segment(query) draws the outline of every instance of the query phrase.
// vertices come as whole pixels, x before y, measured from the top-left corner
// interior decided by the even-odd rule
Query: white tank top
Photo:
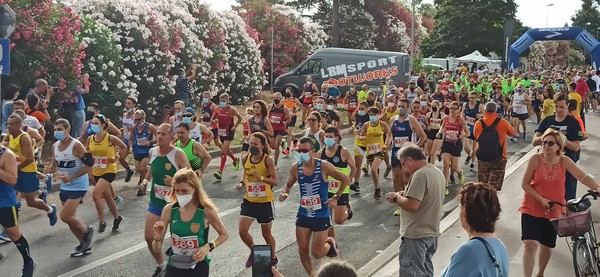
[[[412,93],[409,91],[411,90],[409,90],[406,95],[407,99],[408,100],[410,104],[412,104],[418,95],[416,92]]]
[[[200,143],[202,143],[202,136],[201,132],[200,125],[199,123],[195,123],[195,126],[191,129],[189,134],[190,138]]]
[[[80,158],[76,157],[73,153],[74,146],[78,140],[72,139],[71,143],[62,151],[59,150],[60,141],[55,142],[53,145],[54,154],[54,158],[56,161],[59,175],[66,174],[70,175],[74,174],[80,170],[84,165]],[[67,184],[61,184],[61,189],[71,191],[83,191],[87,190],[89,183],[87,174],[83,175],[73,179]]]
[[[176,117],[178,116],[174,116],[173,126],[172,127],[175,132],[176,130],[176,128],[183,122],[181,121]]]
[[[130,118],[127,117],[127,113],[124,113],[122,117],[122,122],[124,138],[125,140],[129,140],[131,136],[131,131],[130,133],[129,127],[131,127],[131,128],[135,126],[134,120],[135,116],[135,112]]]
[[[525,93],[519,95],[519,93],[515,93],[513,97],[513,112],[517,114],[527,114],[527,106],[525,103]]]

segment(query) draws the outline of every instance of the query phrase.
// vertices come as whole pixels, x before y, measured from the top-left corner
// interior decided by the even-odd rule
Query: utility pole
[[[332,0],[332,9],[333,13],[332,20],[332,24],[331,43],[332,47],[339,47],[340,45],[340,16],[339,9],[340,7],[339,0]]]
[[[412,10],[411,30],[411,38],[410,55],[411,59],[410,60],[410,70],[412,71],[414,57],[415,35],[415,12],[416,0],[411,0]]]

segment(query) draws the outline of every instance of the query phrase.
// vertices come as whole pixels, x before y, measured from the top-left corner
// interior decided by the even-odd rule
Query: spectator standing
[[[475,123],[473,135],[480,145],[477,151],[478,165],[478,181],[489,185],[500,191],[502,188],[507,160],[506,137],[516,135],[515,129],[511,126],[509,122],[497,114],[497,104],[494,102],[488,102],[485,106],[485,116]]]
[[[83,98],[83,94],[89,94],[90,92],[89,86],[90,86],[89,80],[89,76],[87,73],[83,75],[83,83],[76,86],[75,90],[71,93],[70,97],[73,101],[73,110],[70,116],[71,120],[70,122],[72,126],[71,131],[71,137],[77,138],[81,136],[83,129],[83,125],[85,121],[86,117],[86,107],[85,102]]]
[[[430,89],[430,91],[435,91],[437,83],[437,79],[438,79],[436,75],[435,70],[431,70],[431,73],[427,75],[427,82],[428,86]]]
[[[596,81],[592,77],[596,75],[588,74],[590,75],[587,75],[586,83],[588,87],[588,92],[586,95],[587,101],[586,110],[589,111],[591,106],[592,112],[595,113],[597,108],[595,100],[596,96],[595,92],[597,87]]]
[[[580,115],[585,125],[584,107],[586,106],[587,99],[586,96],[590,93],[588,86],[586,82],[586,76],[584,76],[582,72],[578,72],[578,78],[576,84],[575,92],[576,92],[580,95],[581,99],[580,106],[578,112]]]
[[[50,117],[46,109],[47,109],[48,105],[50,102],[51,97],[53,96],[55,92],[55,88],[48,85],[47,81],[43,79],[37,79],[35,83],[35,87],[29,90],[27,96],[32,95],[38,96],[37,97],[41,103],[40,107],[44,108],[42,109],[45,109],[41,111],[46,115],[47,119],[50,119]]]
[[[594,91],[594,107],[598,108],[597,107],[598,102],[600,102],[600,70],[597,70],[592,72],[592,76],[591,79],[595,81],[596,87],[593,91]],[[597,108],[595,111],[597,112]]]
[[[37,95],[32,94],[27,96],[26,101],[27,107],[25,110],[26,114],[35,117],[39,122],[43,127],[45,123],[45,122],[50,119],[50,118],[47,111],[47,106],[46,102],[41,102]]]
[[[417,145],[411,145],[402,148],[398,154],[398,159],[403,170],[413,176],[404,191],[387,193],[386,198],[390,203],[396,203],[401,209],[401,226],[400,230],[401,240],[399,252],[400,276],[433,276],[433,269],[432,256],[436,252],[440,231],[439,227],[442,215],[442,208],[446,181],[444,176],[438,168],[427,162],[425,155]]]
[[[181,68],[179,69],[178,74],[179,74],[176,80],[176,91],[178,99],[179,100],[183,101],[185,107],[190,107],[191,92],[190,89],[189,82],[193,81],[196,77],[197,64],[193,64],[190,71],[186,73],[185,69]]]
[[[2,112],[1,116],[2,128],[2,133],[6,133],[7,124],[7,120],[9,116],[13,113],[13,106],[14,100],[16,100],[19,95],[19,88],[17,85],[13,84],[9,84],[6,88],[6,92],[3,96],[2,103]]]
[[[337,101],[341,94],[339,88],[337,88],[337,87],[333,81],[330,81],[328,86],[327,89],[327,98],[330,99],[334,99]]]
[[[417,80],[417,85],[421,90],[425,90],[425,74],[424,70],[420,70],[422,71],[420,72]]]

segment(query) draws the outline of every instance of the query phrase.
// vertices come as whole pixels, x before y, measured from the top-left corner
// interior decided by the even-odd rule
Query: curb
[[[398,238],[379,254],[358,270],[358,276],[375,276],[381,270],[385,270],[386,265],[398,256],[398,250],[401,242],[401,238]],[[510,176],[524,164],[527,162],[529,157],[537,152],[537,148],[530,144],[528,146],[513,155],[508,159],[505,171],[505,180]],[[440,223],[440,234],[443,233],[459,220],[459,210],[457,209],[458,205],[457,201],[450,201],[443,205],[443,217]]]

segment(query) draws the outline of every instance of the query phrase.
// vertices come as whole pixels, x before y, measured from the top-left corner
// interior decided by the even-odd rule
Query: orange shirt
[[[572,113],[568,115],[571,116],[575,118],[579,123],[580,127],[582,131],[582,134],[585,135],[586,133],[585,127],[583,121],[579,115]]]
[[[565,203],[564,195],[565,193],[565,188],[564,184],[566,176],[566,169],[563,164],[564,156],[562,156],[560,162],[552,166],[552,171],[550,171],[550,166],[542,161],[542,154],[536,154],[530,158],[533,159],[538,159],[538,164],[535,169],[533,177],[530,184],[535,191],[543,197],[551,201],[562,203]],[[550,212],[543,206],[531,195],[525,193],[521,206],[519,210],[522,214],[527,214],[531,216],[550,219],[559,217],[563,208],[556,206]]]
[[[514,128],[505,119],[501,119],[498,123],[496,127],[499,136],[499,140],[503,145],[503,155],[504,159],[507,159],[506,140],[506,136],[514,136],[515,132]],[[486,113],[482,119],[485,122],[486,126],[491,126],[495,120],[499,116],[495,113]],[[475,123],[473,135],[477,140],[481,134],[483,130],[480,120]]]
[[[27,115],[29,115],[35,117],[39,122],[39,123],[43,125],[48,119],[44,113],[40,111],[34,111],[28,108],[25,111]]]

